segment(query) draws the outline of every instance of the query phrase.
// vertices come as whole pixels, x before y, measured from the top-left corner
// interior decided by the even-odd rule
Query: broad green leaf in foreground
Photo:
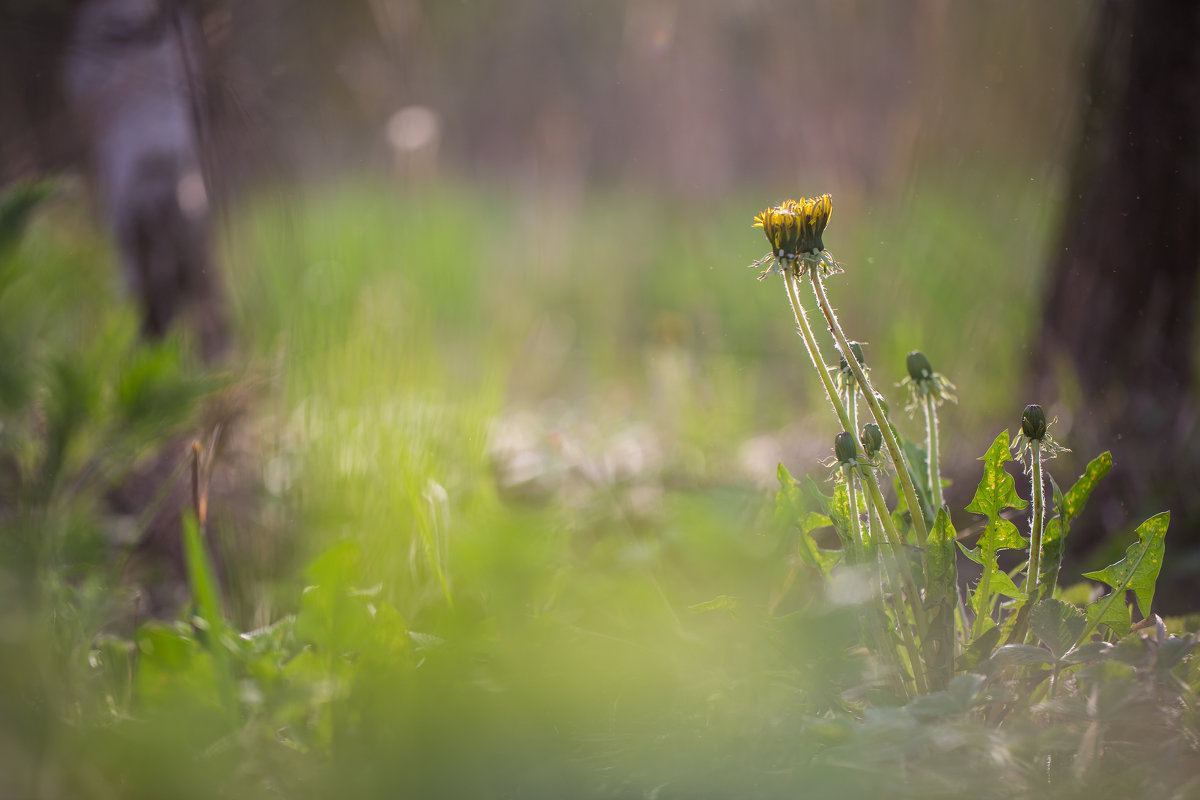
[[[1090,462],[1085,470],[1065,496],[1066,507],[1065,512],[1068,521],[1074,520],[1082,510],[1099,481],[1107,475],[1111,469],[1113,462],[1111,452],[1105,451]]]
[[[1013,478],[1004,468],[1004,464],[1012,460],[1009,450],[1009,435],[1007,429],[998,435],[981,460],[985,462],[984,475],[979,484],[972,500],[965,510],[969,512],[984,514],[991,518],[998,517],[1001,511],[1008,507],[1023,509],[1028,504],[1017,495]]]
[[[1081,639],[1091,632],[1100,623],[1110,624],[1109,619],[1116,619],[1111,607],[1123,605],[1124,596],[1127,589],[1133,591],[1140,611],[1145,617],[1150,614],[1158,575],[1162,566],[1165,550],[1165,536],[1169,524],[1170,512],[1163,512],[1147,520],[1137,529],[1138,541],[1129,546],[1123,559],[1101,570],[1085,573],[1084,577],[1104,582],[1114,590],[1087,608],[1087,625]]]
[[[957,577],[955,543],[956,534],[945,509],[939,509],[926,545],[924,570],[926,585],[925,604],[929,614],[929,633],[922,645],[922,657],[929,671],[930,687],[936,689],[945,688],[953,672],[955,637],[955,614]]]
[[[783,528],[797,526],[801,529],[798,545],[799,556],[806,566],[818,570],[826,579],[842,558],[843,551],[820,548],[812,535],[813,531],[834,524],[828,516],[806,510],[804,497],[800,486],[781,462],[777,469],[777,477],[780,483],[780,489],[776,496],[775,511],[776,524]]]
[[[1049,649],[1053,654],[1055,659],[1061,659],[1073,646],[1086,626],[1086,620],[1084,614],[1071,604],[1052,598],[1041,601],[1032,608],[1030,626],[1031,630]]]
[[[1044,648],[1020,643],[1004,645],[996,649],[991,658],[994,663],[1001,666],[1039,666],[1050,665],[1054,660],[1054,656]]]
[[[798,549],[801,560],[808,566],[818,570],[823,577],[828,578],[834,568],[843,561],[844,551],[823,548],[818,545],[812,534],[816,529],[832,526],[831,520],[824,515],[814,512],[810,512],[800,521],[800,535]]]
[[[1091,461],[1073,486],[1063,495],[1051,478],[1054,489],[1054,498],[1057,514],[1047,523],[1042,540],[1042,557],[1039,580],[1043,598],[1053,594],[1065,550],[1065,540],[1069,533],[1070,525],[1082,510],[1099,481],[1108,474],[1112,466],[1112,454],[1106,451]]]
[[[985,462],[984,473],[972,501],[967,507],[967,511],[987,515],[988,522],[976,548],[972,550],[963,549],[964,553],[984,567],[972,597],[972,606],[976,615],[971,638],[978,638],[987,627],[986,621],[990,614],[991,597],[997,593],[1020,599],[1025,597],[1005,572],[999,569],[996,562],[996,552],[1001,549],[1022,549],[1026,544],[1013,524],[999,515],[1006,508],[1024,508],[1027,504],[1016,494],[1014,480],[1004,468],[1004,464],[1012,460],[1009,450],[1009,435],[1007,429],[998,435],[981,460]]]

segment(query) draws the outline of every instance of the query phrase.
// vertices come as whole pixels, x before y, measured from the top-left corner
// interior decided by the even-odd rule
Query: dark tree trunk
[[[1123,532],[1153,511],[1173,509],[1165,582],[1159,595],[1165,608],[1197,607],[1197,597],[1180,593],[1187,582],[1194,586],[1200,566],[1185,567],[1184,550],[1195,554],[1200,546],[1200,449],[1196,443],[1195,322],[1200,261],[1200,3],[1195,0],[1107,0],[1097,9],[1097,27],[1088,69],[1082,127],[1071,174],[1070,193],[1051,272],[1034,370],[1040,397],[1060,399],[1066,443],[1076,449],[1077,460],[1106,448],[1114,451],[1114,472],[1077,528],[1070,552],[1099,543],[1109,533]]]

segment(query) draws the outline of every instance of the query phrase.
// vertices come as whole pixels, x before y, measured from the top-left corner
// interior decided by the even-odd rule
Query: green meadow
[[[23,797],[538,797],[1025,796],[1186,796],[1197,784],[1194,640],[1177,621],[1155,641],[1131,632],[1112,651],[1052,665],[1058,693],[1029,662],[975,659],[945,688],[911,700],[892,693],[859,629],[870,601],[799,556],[797,522],[777,500],[779,463],[827,495],[836,422],[801,344],[780,281],[744,268],[768,249],[753,215],[784,198],[761,190],[703,205],[616,188],[581,195],[451,181],[421,187],[360,178],[257,193],[225,209],[217,239],[237,346],[224,364],[199,366],[184,336],[142,343],[111,252],[70,187],[34,210],[23,234],[0,246],[0,796]],[[922,421],[900,411],[906,352],[920,347],[958,385],[959,404],[943,406],[943,464],[959,509],[985,472],[977,458],[1026,405],[1019,390],[1037,320],[1041,267],[1059,211],[1055,191],[990,174],[917,180],[901,198],[835,200],[825,243],[846,269],[825,283],[905,438],[923,442]],[[108,510],[104,495],[171,442],[198,439],[206,459],[216,418],[223,444],[208,481],[207,549],[186,507],[181,575],[134,547],[145,519]],[[180,600],[150,610],[144,601],[166,582]],[[171,467],[187,479],[187,449]],[[1075,481],[1048,468],[1064,491]]]

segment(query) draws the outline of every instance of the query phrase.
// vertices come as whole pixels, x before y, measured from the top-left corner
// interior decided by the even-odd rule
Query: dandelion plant
[[[1045,414],[1038,405],[1027,406],[1011,448],[1008,430],[1000,432],[983,458],[983,475],[967,511],[987,518],[970,548],[954,529],[942,490],[938,407],[955,399],[955,385],[935,370],[923,352],[913,350],[906,358],[908,411],[924,413],[924,448],[903,438],[888,417],[886,401],[870,379],[860,343],[848,339],[830,301],[823,281],[844,270],[825,247],[824,235],[833,208],[830,194],[782,202],[755,215],[754,226],[762,228],[772,250],[750,266],[760,268],[759,280],[780,274],[797,329],[841,429],[834,439],[839,484],[833,498],[818,494],[827,516],[809,513],[801,521],[800,557],[828,581],[841,569],[870,569],[880,591],[864,610],[863,633],[893,674],[900,697],[950,692],[969,683],[978,690],[986,676],[1053,695],[1065,674],[1107,657],[1108,649],[1085,648],[1089,636],[1120,637],[1130,632],[1130,613],[1121,600],[1126,589],[1136,591],[1139,610],[1149,615],[1168,517],[1159,514],[1139,529],[1139,540],[1120,563],[1086,576],[1107,583],[1114,591],[1082,610],[1063,600],[1056,580],[1069,527],[1112,462],[1107,453],[1097,458],[1065,494],[1055,486],[1047,503],[1044,461],[1065,450],[1048,434]],[[806,278],[841,361],[829,369],[800,299],[799,286]],[[1024,464],[1032,501],[1029,540],[1022,537],[1008,515],[1026,507],[1007,468],[1014,456]],[[819,548],[810,531],[826,523],[836,528],[843,544],[842,553]],[[982,570],[964,596],[958,583],[958,550]],[[800,490],[781,465],[781,513],[787,514]],[[1026,551],[1024,586],[1013,581],[1021,570],[1001,567],[1001,552]],[[890,509],[879,479],[886,469],[894,470],[899,498],[896,509]],[[985,720],[1000,720],[1013,708],[1011,700],[989,702]],[[872,419],[859,430],[858,399],[861,392]],[[928,483],[928,494],[918,493],[917,482]]]

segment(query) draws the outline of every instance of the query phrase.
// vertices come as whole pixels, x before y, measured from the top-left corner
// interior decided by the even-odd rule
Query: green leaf
[[[1001,666],[1039,666],[1052,664],[1056,658],[1044,648],[1025,644],[1007,644],[996,649],[991,658],[997,664]]]
[[[841,481],[835,488],[829,511],[830,518],[843,544],[843,549],[847,552],[854,552],[855,542],[851,527],[851,516],[847,484]]]
[[[1123,596],[1126,590],[1133,590],[1142,616],[1149,616],[1154,596],[1156,581],[1162,566],[1165,550],[1165,536],[1169,524],[1170,512],[1162,512],[1143,523],[1137,530],[1139,541],[1129,546],[1123,559],[1101,570],[1085,573],[1084,577],[1104,582],[1113,588],[1113,595]]]
[[[914,485],[919,502],[925,514],[928,523],[932,523],[933,520],[928,512],[932,507],[931,498],[932,494],[929,479],[928,456],[925,449],[910,441],[901,438],[901,444],[908,467],[908,471]],[[900,496],[903,499],[903,493],[899,492]]]
[[[199,615],[208,625],[210,630],[216,631],[223,627],[224,619],[220,609],[220,594],[214,570],[202,537],[198,523],[193,513],[187,512],[183,517],[184,552],[192,603]]]
[[[1002,630],[989,618],[984,618],[983,631],[970,642],[962,654],[956,661],[956,670],[970,670],[986,659],[990,658],[1002,635]]]
[[[798,552],[805,565],[819,571],[822,576],[827,578],[843,556],[843,551],[819,548],[811,533],[820,528],[833,526],[832,520],[828,516],[807,510],[803,490],[781,462],[776,470],[780,485],[775,504],[775,522],[783,530],[797,525],[800,529]],[[823,508],[828,498],[822,502]],[[819,497],[825,497],[817,492]]]
[[[1056,660],[1060,660],[1074,645],[1086,626],[1086,619],[1083,613],[1072,605],[1056,599],[1046,599],[1036,604],[1031,611],[1030,629],[1049,649]]]
[[[820,528],[832,526],[832,522],[827,516],[814,512],[810,512],[805,516],[800,525],[801,532],[798,543],[798,551],[801,559],[808,567],[818,570],[823,577],[828,578],[836,566],[843,560],[844,551],[820,548],[811,533]]]
[[[1042,541],[1042,558],[1038,583],[1042,588],[1042,597],[1053,596],[1065,551],[1065,543],[1071,524],[1083,509],[1099,481],[1108,474],[1112,466],[1112,454],[1106,451],[1092,460],[1065,496],[1051,477],[1054,504],[1057,514],[1046,524]]]
[[[1090,462],[1083,473],[1065,496],[1065,516],[1069,523],[1076,518],[1086,504],[1098,482],[1108,474],[1112,466],[1112,457],[1111,452],[1105,451]]]
[[[1012,460],[1009,450],[1009,435],[1007,429],[998,435],[981,460],[985,463],[983,476],[967,511],[987,515],[988,522],[975,550],[971,551],[964,548],[964,552],[984,568],[972,597],[972,605],[976,615],[972,630],[972,638],[979,638],[990,618],[992,595],[1001,594],[1023,600],[1026,595],[1017,588],[1006,573],[998,568],[996,554],[999,549],[1022,549],[1026,545],[1013,523],[1000,516],[1006,508],[1024,508],[1027,504],[1016,495],[1014,479],[1004,468],[1004,464]]]
[[[930,531],[924,555],[924,572],[926,585],[925,604],[928,611],[929,628],[928,635],[922,643],[922,659],[928,668],[930,688],[937,690],[946,687],[952,674],[955,643],[955,615],[957,578],[955,545],[956,533],[945,509],[939,509],[933,526]]]
[[[1184,637],[1170,636],[1158,647],[1155,665],[1159,671],[1168,671],[1181,662],[1194,649],[1197,642],[1194,634]]]
[[[991,596],[999,594],[1018,600],[1026,599],[1027,595],[1016,585],[1006,572],[993,565],[990,571],[990,575],[986,572],[977,585],[975,594],[972,595],[972,607],[979,613],[986,614],[989,609],[985,606],[981,609],[975,604],[983,602],[985,598],[981,596],[980,587],[987,583],[989,588],[986,600],[990,600]]]
[[[1124,601],[1124,592],[1113,592],[1088,606],[1086,610],[1087,626],[1081,640],[1093,631],[1099,624],[1104,624],[1118,637],[1126,636],[1129,632],[1132,624],[1129,606]]]
[[[973,499],[965,510],[969,512],[984,514],[991,518],[997,518],[1002,510],[1009,507],[1023,509],[1028,504],[1016,494],[1014,480],[1004,468],[1004,464],[1012,460],[1009,449],[1009,435],[1007,429],[998,435],[981,460],[985,462],[984,475],[979,484]]]
[[[986,699],[983,690],[987,680],[985,676],[972,673],[956,676],[945,690],[916,698],[905,707],[915,716],[921,719],[931,719],[954,716],[969,712]]]
[[[1053,596],[1065,551],[1065,539],[1067,530],[1064,526],[1061,514],[1065,504],[1064,498],[1058,484],[1050,477],[1054,506],[1061,511],[1045,524],[1042,540],[1042,559],[1039,571],[1038,584],[1041,598]]]
[[[1026,539],[1021,536],[1014,523],[1006,519],[998,518],[988,522],[980,541],[980,546],[986,548],[990,547],[992,554],[1002,549],[1025,549],[1027,545]]]
[[[1063,657],[1062,662],[1069,665],[1096,662],[1111,657],[1114,646],[1107,642],[1087,642],[1075,648]]]
[[[781,462],[777,467],[777,477],[780,487],[775,499],[775,522],[782,528],[794,525],[807,513],[802,490],[797,482]]]

